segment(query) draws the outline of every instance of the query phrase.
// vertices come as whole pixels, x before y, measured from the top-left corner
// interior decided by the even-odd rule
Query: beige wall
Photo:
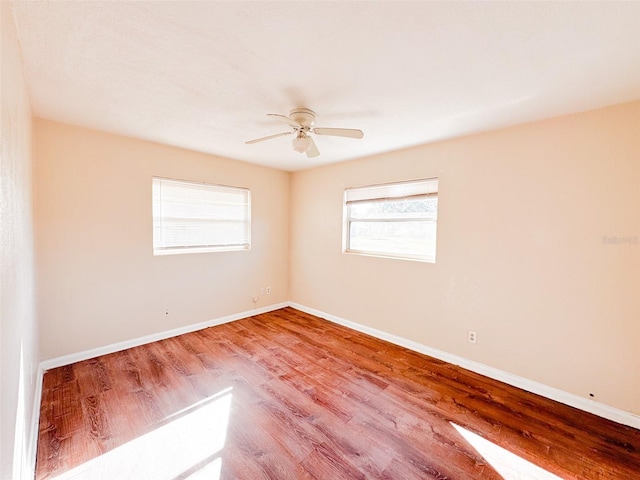
[[[288,222],[289,174],[281,171],[38,119],[35,123],[35,162],[37,248],[39,272],[39,311],[41,319],[42,350],[44,359],[78,352],[282,302],[288,299]],[[152,256],[151,176],[158,176],[220,184],[249,187],[252,193],[252,251]],[[255,306],[251,298],[266,286],[272,286],[272,295],[262,297]]]
[[[1,41],[0,126],[0,479],[18,478],[27,468],[28,439],[38,361],[38,335],[35,311],[35,279],[32,188],[31,133],[31,116],[28,93],[22,73],[22,65],[19,46],[9,3],[2,1],[0,5]]]
[[[588,398],[590,392],[601,402],[640,415],[640,201],[640,102],[622,105],[419,147],[360,160],[293,173],[291,187],[291,299],[298,303]],[[434,176],[440,178],[437,263],[432,264],[341,254],[342,196],[346,187]],[[636,243],[604,244],[603,237],[632,237]],[[478,331],[478,344],[467,343],[466,334],[469,329]]]

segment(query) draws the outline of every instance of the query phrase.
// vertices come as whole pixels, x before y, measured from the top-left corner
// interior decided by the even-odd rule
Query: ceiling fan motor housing
[[[294,121],[303,126],[310,127],[314,124],[315,120],[315,112],[309,109],[305,108],[297,108],[290,111],[289,118]]]

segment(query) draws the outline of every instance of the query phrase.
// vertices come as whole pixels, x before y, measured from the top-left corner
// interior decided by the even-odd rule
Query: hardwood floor
[[[640,431],[626,427],[289,308],[279,310],[47,371],[44,378],[37,459],[36,479],[43,479],[242,479],[550,479],[640,479]]]

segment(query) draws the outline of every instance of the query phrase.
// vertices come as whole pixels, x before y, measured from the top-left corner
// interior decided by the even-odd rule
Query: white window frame
[[[436,263],[436,245],[434,245],[433,252],[426,255],[414,254],[402,254],[394,252],[383,252],[354,249],[350,247],[352,221],[365,222],[410,222],[421,221],[435,223],[437,233],[437,212],[434,218],[412,217],[395,217],[380,219],[352,219],[350,205],[360,202],[372,202],[405,200],[411,198],[438,197],[438,177],[429,178],[349,188],[345,189],[343,204],[343,240],[342,249],[343,253],[416,261],[430,263]]]
[[[213,184],[158,177],[152,177],[153,245],[153,255],[160,255],[235,251],[251,249],[251,191],[247,188]],[[243,238],[233,243],[225,243],[217,242],[213,238],[203,244],[196,244],[187,242],[183,245],[168,245],[168,241],[163,241],[163,235],[171,237],[171,225],[167,223],[163,229],[162,218],[162,208],[167,208],[169,199],[165,199],[163,205],[162,190],[162,185],[171,186],[193,187],[193,191],[203,191],[203,197],[197,207],[202,208],[202,202],[208,202],[205,198],[207,193],[218,194],[232,192],[244,196],[244,201],[230,204],[236,208],[240,206],[244,209],[243,216],[240,221],[244,223]],[[189,221],[194,229],[198,223],[205,222],[212,224],[228,222],[228,219],[217,220],[212,218],[186,218],[179,217],[184,223],[180,228],[189,229]],[[220,207],[220,202],[211,204]],[[185,202],[190,201],[185,198]]]

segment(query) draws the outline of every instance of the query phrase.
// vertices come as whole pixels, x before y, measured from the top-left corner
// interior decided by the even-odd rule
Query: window
[[[416,260],[435,263],[436,249],[436,231],[438,196],[438,178],[346,189],[344,197],[344,229],[343,252]]]
[[[250,250],[250,193],[249,189],[158,178],[153,178],[153,243],[154,255],[239,250]]]

